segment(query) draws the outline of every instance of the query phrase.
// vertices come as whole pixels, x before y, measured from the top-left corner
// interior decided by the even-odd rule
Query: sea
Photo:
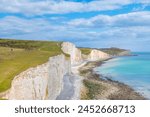
[[[105,77],[108,77],[113,80],[121,82],[128,85],[129,86],[142,95],[148,99],[150,99],[150,52],[137,52],[132,54],[136,55],[138,56],[131,56],[117,57],[104,62],[101,66],[96,68],[95,71],[99,73]]]

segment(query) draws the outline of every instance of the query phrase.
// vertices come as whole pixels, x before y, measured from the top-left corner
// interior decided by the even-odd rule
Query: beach
[[[97,100],[144,100],[147,99],[140,94],[134,90],[129,86],[120,82],[116,81],[114,81],[108,78],[102,79],[103,76],[102,75],[95,72],[94,69],[94,68],[98,67],[102,65],[104,61],[96,61],[92,62],[89,62],[85,65],[79,68],[80,75],[84,77],[83,81],[83,85],[81,91],[81,99],[86,100],[94,99]]]

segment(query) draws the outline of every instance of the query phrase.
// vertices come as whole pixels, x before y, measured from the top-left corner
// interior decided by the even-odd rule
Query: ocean
[[[107,61],[99,67],[95,69],[96,71],[104,76],[109,77],[113,80],[121,82],[128,85],[141,94],[145,97],[149,99],[150,99],[150,53],[146,52],[139,52],[137,53],[133,53],[137,55],[138,56],[134,56],[118,57],[114,58]]]

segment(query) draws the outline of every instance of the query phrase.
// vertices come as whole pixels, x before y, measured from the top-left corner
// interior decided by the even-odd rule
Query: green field
[[[61,48],[61,42],[37,41],[28,41],[16,40],[12,40],[0,39],[0,92],[6,91],[6,90],[10,88],[11,84],[12,81],[14,77],[23,71],[31,67],[35,67],[36,66],[44,63],[48,61],[48,59],[50,56],[54,56],[62,53]]]

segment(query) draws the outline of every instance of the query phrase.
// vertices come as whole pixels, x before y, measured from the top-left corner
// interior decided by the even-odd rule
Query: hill
[[[117,56],[126,55],[130,55],[130,50],[121,49],[119,48],[112,47],[110,48],[104,48],[98,49],[104,52],[113,56]]]

